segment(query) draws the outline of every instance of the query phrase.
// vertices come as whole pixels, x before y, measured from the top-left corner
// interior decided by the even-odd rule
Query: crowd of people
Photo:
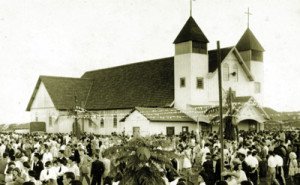
[[[299,184],[300,168],[299,164],[300,154],[300,142],[299,132],[295,131],[289,132],[241,132],[235,141],[224,141],[223,152],[221,152],[221,144],[218,133],[203,134],[200,138],[193,133],[184,133],[179,136],[168,137],[164,136],[159,137],[164,139],[170,140],[172,144],[168,149],[174,151],[177,157],[169,160],[174,168],[176,173],[171,174],[164,170],[161,177],[165,179],[165,185],[187,184],[190,176],[197,174],[197,184],[204,185],[265,185],[286,185]],[[0,184],[15,185],[24,184],[28,185],[37,184],[65,185],[72,184],[80,185],[84,182],[89,185],[117,185],[122,178],[122,174],[117,174],[111,173],[111,169],[116,165],[115,157],[105,154],[104,150],[112,146],[119,145],[133,138],[124,135],[98,136],[91,134],[84,134],[79,139],[69,134],[28,134],[0,133]],[[221,153],[223,153],[224,164],[221,165]],[[225,166],[222,171],[221,166]]]

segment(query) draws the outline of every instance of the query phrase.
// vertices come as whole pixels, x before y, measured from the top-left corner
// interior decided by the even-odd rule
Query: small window
[[[89,119],[89,127],[92,127],[93,123],[92,125],[92,121],[93,120]]]
[[[185,87],[186,83],[185,85],[185,78],[183,77],[181,78],[180,79],[180,87]]]
[[[230,73],[232,77],[233,80],[237,82],[238,80],[238,65],[236,64],[233,65],[232,73]]]
[[[203,78],[199,77],[197,79],[197,84],[196,85],[197,89],[204,89],[204,83]]]
[[[52,126],[52,116],[49,116],[49,126]]]
[[[225,63],[224,65],[223,63],[223,80],[225,81],[229,81],[229,65]]]
[[[103,128],[104,126],[104,120],[103,116],[101,116],[100,121],[100,127]]]
[[[36,111],[35,116],[35,121],[38,122],[38,113]]]
[[[187,126],[182,126],[182,133],[187,133],[189,131]]]
[[[254,86],[255,90],[254,88],[255,93],[260,93],[261,91],[261,86],[260,82],[256,82],[255,81]]]
[[[113,127],[116,128],[117,128],[117,115],[114,115],[113,118]]]

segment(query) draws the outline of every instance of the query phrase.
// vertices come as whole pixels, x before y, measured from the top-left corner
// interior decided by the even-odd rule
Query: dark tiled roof
[[[137,110],[139,112],[144,116],[150,121],[155,122],[196,122],[191,118],[187,116],[187,115],[180,111],[174,108],[151,108],[141,107],[137,107],[133,110]],[[124,121],[125,121],[126,117],[130,116],[128,115],[121,120]]]
[[[189,17],[189,18],[180,32],[174,41],[174,45],[175,44],[188,41],[195,41],[207,43],[209,42],[208,40],[200,28],[192,17]]]
[[[49,94],[53,103],[54,103],[55,108],[59,110],[64,110],[73,109],[75,106],[75,95],[77,101],[76,105],[80,106],[85,103],[93,82],[94,81],[90,79],[80,78],[54,77],[52,76],[40,76],[37,83],[26,110],[30,111],[33,101],[36,95],[38,89],[41,83],[43,83]]]
[[[212,50],[208,51],[209,59],[209,72],[214,72],[217,68],[218,64],[217,57],[217,48],[216,50]],[[221,61],[223,61],[228,54],[232,49],[234,47],[225,47],[227,48],[222,48],[220,49],[221,57]]]
[[[239,97],[234,97],[232,101],[232,102],[237,103],[244,103],[248,102],[251,97],[252,96],[237,96]]]
[[[248,27],[247,29],[237,44],[236,47],[238,50],[239,51],[253,50],[260,51],[264,51],[264,49],[256,38],[252,32]]]
[[[174,100],[174,57],[148,61],[99,70],[86,72],[81,78],[95,79],[85,108],[89,110],[118,109],[133,108],[137,106],[148,107],[165,107],[171,104]]]

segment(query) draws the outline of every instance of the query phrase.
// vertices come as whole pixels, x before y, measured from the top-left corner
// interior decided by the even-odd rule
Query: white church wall
[[[254,95],[253,95],[258,102],[262,105],[263,105],[264,93],[264,67],[263,62],[259,61],[251,61],[251,73],[255,75],[253,86],[253,91]],[[255,82],[259,82],[260,84],[260,92],[255,92]]]
[[[174,84],[175,94],[175,107],[184,110],[186,109],[186,104],[196,105],[203,104],[207,102],[208,95],[207,91],[208,85],[207,79],[208,67],[208,56],[204,54],[192,53],[185,54],[175,55],[174,60],[174,80],[175,86]],[[202,89],[197,88],[197,78],[203,78],[203,82],[204,86]],[[180,78],[185,78],[185,87],[180,87]]]
[[[37,121],[46,123],[46,131],[49,132],[55,132],[56,129],[57,131],[57,127],[53,126],[53,124],[56,118],[59,114],[59,112],[55,107],[51,99],[49,94],[46,89],[43,83],[41,83],[37,92],[34,100],[32,103],[31,110],[30,108],[31,121],[33,122]],[[50,123],[51,121],[52,123],[52,124]]]
[[[254,90],[253,81],[249,81],[248,77],[239,63],[237,58],[236,58],[235,54],[231,53],[223,60],[221,67],[222,65],[222,67],[226,64],[228,64],[229,68],[229,81],[224,81],[223,76],[224,71],[222,69],[222,86],[224,91],[228,91],[231,86],[232,90],[236,92],[236,96],[253,96],[255,95]],[[210,80],[209,87],[209,101],[217,103],[219,98],[218,91],[218,77],[217,72],[216,70]],[[238,67],[237,78],[231,75],[230,73],[234,72],[233,71],[233,66],[235,65],[239,66]]]
[[[191,79],[190,84],[191,82],[190,90],[191,94],[191,98],[190,102],[187,103],[193,105],[201,105],[206,104],[208,97],[208,92],[207,90],[209,86],[207,82],[208,64],[208,56],[203,54],[191,54],[191,70],[190,68],[191,74]],[[197,88],[197,78],[203,78],[203,85],[204,85],[203,89]]]
[[[91,119],[94,123],[91,123],[87,120],[85,120],[84,125],[81,127],[84,132],[105,135],[109,135],[114,132],[118,133],[119,134],[123,132],[125,128],[123,124],[124,123],[119,121],[128,114],[130,113],[131,109],[118,109],[116,110],[107,110],[95,111],[91,112]],[[114,115],[115,115],[117,119],[117,124],[115,128],[114,124]],[[102,118],[104,122],[103,127],[101,125],[101,120]]]
[[[153,129],[152,126],[150,128],[150,121],[140,113],[138,111],[134,111],[129,115],[123,123],[125,134],[129,135],[133,135],[133,131],[134,127],[139,127],[140,131],[139,132],[141,136],[146,136],[151,134]]]
[[[190,94],[191,84],[188,82],[190,82],[191,64],[191,55],[189,54],[184,54],[180,55],[176,55],[174,58],[174,82],[175,104],[174,106],[181,109],[186,109],[186,106],[187,102],[190,102]],[[185,87],[180,87],[180,78],[185,78]]]
[[[174,129],[175,135],[179,135],[183,130],[183,127],[187,127],[189,132],[194,131],[195,134],[197,129],[197,125],[196,123],[188,122],[151,122],[150,125],[151,128],[150,131],[151,134],[161,134],[161,133],[165,135],[167,134],[167,127],[174,127]]]

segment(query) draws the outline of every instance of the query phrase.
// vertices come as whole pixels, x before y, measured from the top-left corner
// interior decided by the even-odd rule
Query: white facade
[[[61,130],[61,132],[64,132],[69,129],[64,127],[62,128],[61,129],[59,124],[55,124],[56,119],[58,118],[61,113],[55,107],[48,92],[47,91],[44,84],[41,82],[39,86],[38,90],[32,104],[30,111],[31,116],[31,120],[35,122],[45,122],[46,124],[46,131],[51,132],[58,130]]]
[[[134,135],[135,130],[137,130],[141,136],[147,136],[155,134],[161,134],[166,135],[167,133],[167,127],[173,127],[174,129],[174,135],[179,135],[186,127],[189,131],[194,130],[194,132],[197,128],[197,124],[194,122],[160,122],[150,121],[144,116],[139,112],[136,110],[130,114],[125,120],[123,123],[125,129],[125,133],[130,135]]]
[[[207,64],[208,57],[207,55],[190,53],[191,54],[183,54],[175,56],[174,67],[175,67],[174,72],[175,103],[175,107],[183,110],[187,109],[187,104],[192,105],[214,105],[218,104],[219,99],[218,88],[218,73],[216,69],[213,73],[208,73],[208,62]],[[225,97],[225,93],[230,88],[234,91],[236,96],[253,96],[261,105],[263,96],[262,91],[256,92],[255,84],[257,81],[250,80],[242,66],[244,64],[241,58],[239,57],[235,48],[234,47],[230,53],[226,56],[221,65],[222,69],[222,80],[223,94]],[[263,62],[253,62],[252,70],[251,74],[253,75],[254,79],[260,79],[260,86],[262,90],[263,84]],[[199,90],[196,86],[196,81],[197,77],[203,77],[204,88]],[[186,87],[180,87],[180,78],[185,77],[186,81]],[[228,79],[224,78],[225,73],[224,66],[227,65],[229,69],[228,74]]]
[[[35,122],[45,122],[46,128],[46,132],[53,133],[58,133],[56,132],[64,133],[68,133],[72,132],[74,121],[75,123],[75,117],[71,115],[68,111],[61,111],[56,109],[47,90],[42,82],[41,83],[38,89],[30,110],[31,116],[31,120]],[[113,110],[95,111],[85,115],[81,113],[78,113],[78,123],[80,127],[81,131],[89,133],[102,134],[104,135],[114,133],[112,132],[121,133],[125,129],[123,125],[118,121],[121,119],[130,112],[129,108],[124,110]],[[114,125],[114,117],[118,122]],[[101,126],[101,121],[103,119],[103,123]]]
[[[206,103],[208,98],[208,92],[204,89],[208,88],[207,80],[208,68],[208,55],[206,54],[192,53],[192,40],[187,42],[180,43],[175,45],[176,53],[174,59],[174,71],[175,107],[183,110],[187,109],[187,104],[196,104],[201,105]],[[197,88],[197,78],[202,78],[203,82],[204,88]],[[185,87],[181,86],[180,79],[185,78]]]

